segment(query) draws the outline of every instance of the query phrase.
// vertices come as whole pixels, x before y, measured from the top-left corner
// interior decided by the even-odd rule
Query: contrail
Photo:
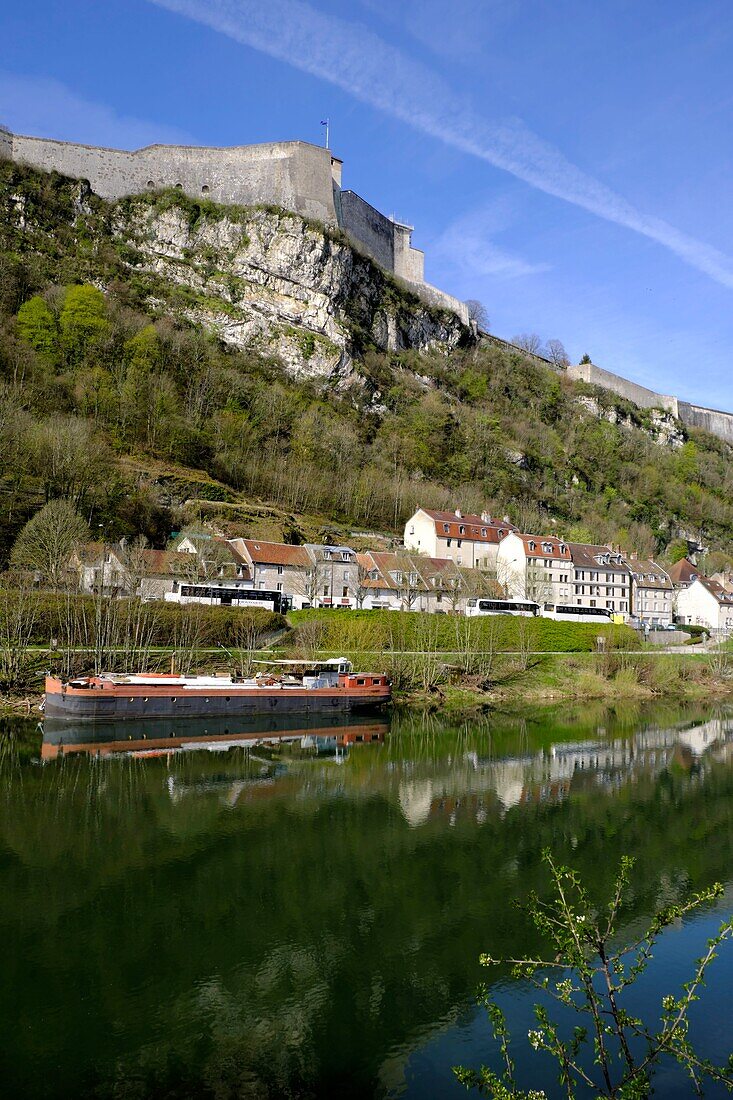
[[[657,242],[723,286],[733,289],[733,260],[722,252],[688,235],[663,220],[643,212],[568,160],[559,150],[531,131],[519,118],[493,123],[481,117],[467,100],[452,90],[441,76],[389,44],[363,25],[324,15],[301,0],[149,0],[159,6],[198,21],[244,45],[267,54],[337,86],[358,99],[463,152],[493,164],[534,187]]]

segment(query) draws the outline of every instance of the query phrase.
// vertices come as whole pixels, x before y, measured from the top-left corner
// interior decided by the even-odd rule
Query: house
[[[733,592],[733,570],[729,567],[725,567],[725,568],[711,575],[711,579],[718,583],[728,592]]]
[[[419,508],[405,525],[404,542],[406,551],[415,551],[433,558],[453,560],[457,565],[492,570],[496,568],[497,553],[500,542],[511,531],[516,530],[506,516],[502,521],[491,517],[488,513],[463,515],[461,511],[449,512]]]
[[[262,590],[281,592],[294,598],[296,603],[306,598],[309,573],[312,569],[312,560],[305,547],[253,539],[237,538],[229,541],[230,548],[240,557],[242,566],[250,580],[252,587]]]
[[[698,575],[689,586],[680,590],[677,595],[677,617],[680,624],[700,625],[709,629],[711,633],[720,634],[733,632],[733,593],[727,592],[717,581]]]
[[[630,556],[626,559],[631,575],[631,613],[647,627],[663,627],[672,625],[674,616],[675,592],[670,576],[663,568],[651,559],[645,560],[638,559],[634,556]]]
[[[166,593],[174,591],[177,584],[197,582],[200,578],[197,559],[185,559],[183,554],[174,551],[151,549],[143,549],[139,555],[139,564],[132,562],[128,571],[131,585],[135,587],[135,593],[145,600],[164,599]]]
[[[572,596],[570,602],[578,606],[601,607],[628,618],[631,607],[631,578],[630,571],[620,552],[603,545],[568,543],[573,566]]]
[[[126,567],[124,544],[111,544],[99,542],[82,543],[71,557],[69,564],[70,573],[77,575],[80,592],[91,594],[102,594],[108,596],[115,596],[126,594],[128,581]]]
[[[667,572],[674,588],[679,589],[687,587],[699,576],[701,572],[698,567],[686,558],[683,558],[671,566]]]
[[[357,565],[356,580],[352,586],[356,607],[368,610],[403,610],[403,596],[407,597],[409,586],[409,574],[404,582],[404,567],[412,568],[404,558],[393,553],[370,551],[357,554]],[[414,578],[415,586],[414,598],[424,593],[423,586],[417,589],[418,579],[416,574]],[[404,602],[412,604],[413,600],[406,598]],[[407,609],[419,609],[411,606]]]
[[[357,605],[365,608],[431,612],[454,612],[465,610],[466,599],[479,594],[496,594],[496,583],[482,571],[462,568],[450,559],[432,558],[416,554],[371,551],[358,555],[360,588]]]
[[[356,553],[351,547],[314,544],[306,544],[303,549],[307,552],[310,562],[306,576],[306,595],[313,607],[331,607],[348,608],[355,607],[354,587],[357,577],[358,566]]]
[[[503,538],[498,547],[496,569],[498,582],[512,598],[554,604],[577,603],[574,591],[574,569],[569,543],[555,536],[541,536],[511,531]]]

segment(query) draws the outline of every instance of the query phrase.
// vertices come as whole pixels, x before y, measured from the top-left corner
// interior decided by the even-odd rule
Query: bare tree
[[[524,333],[512,337],[511,343],[527,353],[533,355],[541,355],[543,348],[542,338],[535,333]]]
[[[145,552],[148,545],[148,541],[145,536],[139,535],[126,545],[121,555],[124,563],[123,584],[129,595],[134,597],[141,594],[143,582],[147,574],[147,565]]]
[[[561,341],[557,339],[552,339],[547,342],[545,353],[555,366],[566,368],[570,363],[569,358]]]
[[[481,301],[474,299],[469,299],[465,302],[468,312],[469,320],[474,321],[480,331],[488,332],[490,323],[487,310]]]
[[[354,598],[357,609],[362,609],[365,600],[372,590],[373,586],[372,577],[372,568],[357,560],[357,564],[354,578],[350,586],[350,591]]]
[[[70,502],[63,499],[56,499],[51,501],[32,517],[21,531],[12,549],[11,558],[14,565],[35,570],[54,588],[58,588],[65,577],[70,560],[75,550],[89,533],[85,522]]]

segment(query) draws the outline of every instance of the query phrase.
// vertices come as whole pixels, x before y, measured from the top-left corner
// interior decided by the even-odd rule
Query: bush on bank
[[[189,645],[234,647],[245,646],[256,636],[262,638],[288,628],[284,616],[258,608],[246,609],[200,605],[183,606],[162,601],[141,604],[136,599],[106,600],[101,604],[91,596],[44,592],[22,593],[0,589],[0,637],[24,624],[22,628],[27,644],[46,646],[55,638],[60,646],[89,644],[96,634],[96,623],[104,616],[105,636],[114,644],[114,631],[128,635],[135,630],[145,635],[146,644],[154,646],[177,646],[184,637]]]
[[[411,612],[373,611],[313,609],[290,613],[288,619],[300,631],[307,623],[321,623],[320,648],[330,651],[365,651],[398,650],[419,652],[432,651],[455,652],[470,648],[477,651],[511,652],[525,650],[536,652],[589,652],[599,648],[598,639],[603,637],[606,647],[613,649],[638,649],[640,644],[637,633],[627,626],[563,622],[539,618],[532,619],[497,616],[469,618],[459,615],[439,615]]]

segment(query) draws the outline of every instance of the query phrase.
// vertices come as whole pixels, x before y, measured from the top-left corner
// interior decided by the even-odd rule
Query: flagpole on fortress
[[[321,121],[320,125],[325,126],[325,146],[328,150],[329,146],[329,137],[330,121],[328,117],[327,119]]]

